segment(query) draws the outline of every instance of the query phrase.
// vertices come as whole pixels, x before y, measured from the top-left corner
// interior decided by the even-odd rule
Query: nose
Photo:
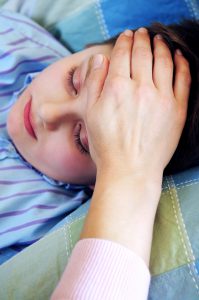
[[[78,112],[76,106],[71,103],[66,102],[68,101],[59,102],[61,101],[55,102],[50,102],[50,101],[44,103],[40,105],[39,110],[39,117],[41,120],[45,128],[49,130],[55,130],[65,122],[71,120],[71,121],[75,118],[77,118]]]

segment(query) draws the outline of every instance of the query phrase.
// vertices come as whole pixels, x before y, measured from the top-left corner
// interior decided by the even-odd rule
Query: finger
[[[154,39],[154,61],[153,76],[153,80],[156,87],[163,93],[168,93],[169,91],[173,91],[173,85],[172,87],[173,81],[173,62],[172,57],[170,51],[168,47],[164,41],[161,35],[156,35]]]
[[[130,77],[130,68],[131,52],[133,41],[133,32],[129,30],[127,30],[119,36],[112,51],[110,61],[108,76],[109,79],[118,76]]]
[[[109,62],[107,58],[101,54],[96,54],[90,59],[89,63],[86,77],[85,84],[87,91],[87,99],[91,100],[96,101],[99,97],[103,88],[104,83],[107,75]]]
[[[185,58],[182,54],[180,50],[177,50],[174,57],[175,65],[175,72],[174,89],[174,93],[175,97],[179,104],[181,104],[186,107],[187,103],[188,105],[189,91],[190,93],[191,77],[190,70],[188,61]]]
[[[134,40],[132,54],[131,71],[132,69],[132,78],[137,81],[142,82],[152,82],[152,64],[153,58],[151,48],[150,40],[147,29],[145,28],[141,28],[135,32],[134,36]]]

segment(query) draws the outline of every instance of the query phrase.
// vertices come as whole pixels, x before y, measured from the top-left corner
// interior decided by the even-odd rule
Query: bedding
[[[148,299],[153,300],[159,299],[168,300],[195,300],[199,298],[199,226],[198,215],[199,167],[164,178],[161,199],[158,209],[155,224],[150,268],[152,275],[152,280]],[[151,1],[144,0],[138,1],[118,1],[81,0],[69,1],[37,0],[25,1],[14,0],[10,1],[2,1],[4,6],[16,12],[22,12],[44,26],[60,41],[72,51],[81,50],[86,44],[103,41],[126,28],[148,25],[152,21],[160,21],[164,23],[177,22],[184,18],[199,18],[199,4],[197,0]],[[50,233],[21,252],[11,258],[0,267],[0,278],[1,284],[0,299],[18,299],[22,300],[35,299],[48,299],[59,279],[63,271],[72,250],[79,237],[90,202],[88,194],[83,190],[84,196],[70,215],[63,213],[62,218],[49,229]],[[24,33],[34,38],[33,27],[32,26]],[[55,197],[51,194],[46,196],[49,202],[54,201]],[[31,173],[30,178],[41,178],[40,174]],[[16,13],[17,18],[22,18],[25,22],[30,20]],[[51,43],[58,49],[55,39],[51,39]],[[73,201],[73,194],[68,193],[69,201]],[[23,33],[24,29],[21,25],[16,27]],[[45,43],[45,39],[40,36],[39,40]],[[75,191],[75,196],[83,191]],[[42,184],[48,184],[44,178]],[[63,188],[54,185],[55,189]],[[36,199],[40,200],[40,194]]]
[[[16,12],[20,12],[31,18],[48,30],[69,49],[76,51],[83,49],[87,44],[106,40],[127,28],[136,28],[140,26],[146,26],[155,21],[158,21],[166,24],[178,22],[184,18],[195,19],[199,18],[199,4],[198,0],[147,0],[122,1],[118,0],[61,0],[57,1],[51,0],[7,0],[3,6],[5,8]]]
[[[156,216],[150,265],[150,270],[152,277],[148,300],[195,300],[199,299],[199,223],[198,219],[199,203],[198,199],[199,189],[199,166],[172,176],[164,177],[161,197]],[[40,300],[48,299],[56,285],[63,271],[74,246],[78,240],[91,201],[88,201],[63,220],[64,224],[55,231],[49,234],[36,243],[29,247],[1,266],[0,271],[1,286],[0,293],[0,299],[18,299],[31,300],[35,299]]]
[[[0,125],[0,228],[0,264],[41,238],[67,215],[88,199],[90,195],[85,191],[89,188],[78,186],[67,185],[54,181],[40,173],[27,163],[19,154],[13,145],[7,134],[6,121],[9,109],[23,89],[30,83],[35,76],[48,65],[61,58],[71,53],[39,26],[26,18],[10,12],[1,10],[0,15]]]

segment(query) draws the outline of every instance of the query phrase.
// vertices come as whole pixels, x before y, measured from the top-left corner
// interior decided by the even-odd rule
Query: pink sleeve
[[[130,250],[124,246],[108,240],[98,239],[82,239],[75,246],[68,264],[56,289],[53,294],[51,300],[78,300],[89,300],[93,299],[98,300],[112,299],[119,300],[123,299],[128,300],[136,299],[137,300],[146,300],[147,298],[150,279],[150,274],[148,269],[143,260]]]

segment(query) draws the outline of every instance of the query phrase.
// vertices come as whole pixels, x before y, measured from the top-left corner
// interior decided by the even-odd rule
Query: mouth
[[[29,100],[25,106],[24,109],[24,124],[27,131],[29,135],[35,139],[37,139],[34,129],[34,128],[31,121],[31,104],[32,100]]]

